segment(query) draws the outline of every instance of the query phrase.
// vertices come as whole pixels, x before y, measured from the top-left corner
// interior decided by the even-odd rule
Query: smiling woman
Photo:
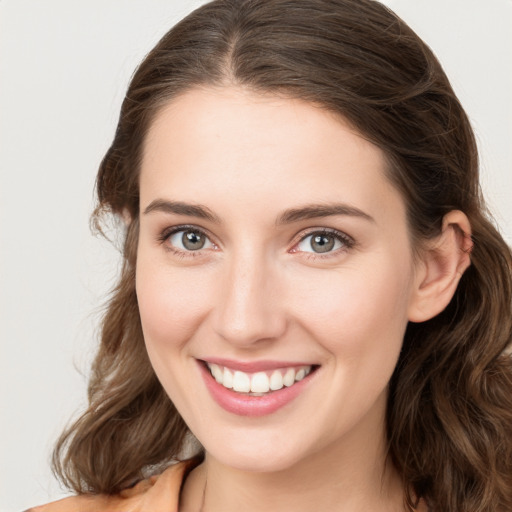
[[[468,119],[431,51],[397,16],[377,2],[367,0],[215,0],[189,15],[163,38],[136,71],[124,101],[115,138],[99,169],[97,222],[110,213],[125,220],[124,268],[104,320],[101,346],[93,366],[87,410],[62,437],[53,456],[56,472],[79,495],[33,510],[40,511],[107,510],[212,512],[285,510],[483,512],[507,511],[512,507],[512,368],[508,352],[512,330],[512,258],[508,247],[487,217],[479,186],[477,151]]]
[[[363,446],[374,458],[385,445],[383,425],[388,383],[397,361],[410,309],[414,308],[414,284],[424,274],[419,269],[415,277],[403,198],[385,176],[383,152],[330,113],[303,101],[268,97],[227,86],[219,89],[192,89],[173,102],[156,117],[149,131],[140,170],[140,209],[161,196],[204,205],[214,216],[213,220],[192,212],[154,212],[141,216],[136,271],[136,288],[144,338],[153,369],[186,423],[205,448],[208,466],[226,465],[244,471],[287,472],[287,477],[306,460],[336,461],[344,457],[348,442],[362,445],[350,467],[351,475],[362,462]],[[310,203],[325,206],[312,209]]]

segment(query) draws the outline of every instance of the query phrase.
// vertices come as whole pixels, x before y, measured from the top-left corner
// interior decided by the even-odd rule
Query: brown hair
[[[99,223],[104,212],[131,216],[123,249],[124,266],[105,315],[99,351],[91,370],[88,410],[61,436],[54,454],[54,470],[68,486],[79,492],[115,492],[142,476],[143,470],[178,457],[188,430],[155,376],[145,351],[135,290],[135,269],[139,209],[138,172],[145,135],[156,112],[168,101],[193,87],[232,84],[259,92],[281,94],[319,104],[349,120],[370,141],[382,149],[389,161],[389,176],[406,200],[411,233],[416,244],[439,233],[444,215],[455,208],[466,213],[473,229],[472,265],[464,275],[450,305],[439,315],[426,323],[409,324],[398,364],[391,381],[387,419],[390,457],[403,477],[409,510],[414,509],[416,497],[424,497],[432,511],[455,512],[512,510],[512,360],[504,353],[512,338],[512,254],[486,214],[479,186],[477,149],[470,124],[434,54],[405,23],[380,3],[370,0],[217,0],[197,9],[168,32],[140,65],[127,91],[113,143],[101,163],[97,180],[99,206],[94,218]]]

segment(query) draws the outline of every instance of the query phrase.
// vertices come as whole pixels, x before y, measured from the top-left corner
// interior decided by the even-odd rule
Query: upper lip
[[[214,364],[247,373],[252,373],[283,368],[305,366],[313,366],[313,364],[308,362],[264,360],[256,361],[240,361],[229,359],[212,357],[212,358],[209,357],[201,360],[210,364]]]

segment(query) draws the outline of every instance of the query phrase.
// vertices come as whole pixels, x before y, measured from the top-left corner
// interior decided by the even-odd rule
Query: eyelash
[[[342,252],[345,252],[353,248],[356,244],[355,240],[348,235],[338,230],[327,228],[321,228],[319,229],[310,229],[297,235],[290,251],[293,253],[302,252],[308,260],[321,259],[329,258]],[[158,240],[164,247],[168,251],[181,258],[197,257],[202,255],[202,250],[191,251],[185,251],[176,248],[169,243],[169,238],[173,235],[182,232],[190,231],[203,236],[208,239],[213,246],[217,247],[215,243],[211,241],[211,238],[204,230],[193,225],[181,225],[166,229],[158,236]],[[320,236],[332,237],[343,246],[335,250],[324,253],[320,253],[296,250],[296,247],[307,238],[315,235]]]

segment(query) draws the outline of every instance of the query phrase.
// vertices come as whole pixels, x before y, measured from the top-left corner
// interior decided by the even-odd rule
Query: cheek
[[[411,276],[405,267],[380,259],[380,261],[363,267],[347,267],[342,270],[315,277],[313,287],[307,282],[303,282],[302,294],[296,295],[297,318],[302,322],[303,327],[315,336],[330,353],[351,357],[367,352],[376,353],[395,353],[400,349],[407,321],[407,315],[411,281]]]
[[[407,312],[409,285],[409,275],[395,266],[375,265],[363,272],[355,268],[344,270],[323,279],[322,293],[317,286],[309,289],[308,308],[304,308],[300,314],[302,326],[326,352],[325,366],[328,370],[331,385],[324,397],[324,413],[329,416],[335,431],[343,431],[373,408],[373,404],[385,393],[399,356],[407,323]]]
[[[198,417],[201,413],[198,404],[188,399],[191,367],[192,362],[188,354],[188,344],[195,334],[206,309],[205,301],[207,294],[199,293],[197,276],[191,279],[185,273],[173,272],[168,266],[139,254],[136,277],[136,288],[144,339],[149,358],[156,374],[171,400],[184,417]]]
[[[162,267],[161,262],[153,265],[142,256],[137,263],[136,286],[137,296],[142,325],[146,344],[158,346],[162,348],[180,347],[186,343],[192,336],[208,309],[208,293],[203,278],[193,272],[186,273],[174,272],[169,268]]]

